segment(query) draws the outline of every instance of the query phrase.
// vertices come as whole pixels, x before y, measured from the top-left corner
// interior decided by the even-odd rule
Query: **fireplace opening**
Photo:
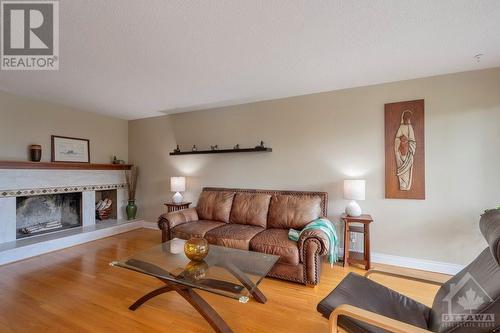
[[[80,226],[82,225],[81,211],[82,201],[82,193],[62,193],[60,194],[55,194],[35,196],[19,197],[16,198],[16,238],[18,239],[67,229]]]

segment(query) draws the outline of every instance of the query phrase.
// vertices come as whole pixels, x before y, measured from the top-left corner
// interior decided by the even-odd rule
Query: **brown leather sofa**
[[[246,250],[256,251],[280,256],[279,260],[267,276],[310,285],[317,285],[320,279],[321,257],[328,253],[329,241],[325,233],[319,230],[308,230],[302,234],[297,243],[288,239],[289,228],[301,229],[310,222],[318,218],[327,216],[327,192],[310,192],[263,190],[212,188],[204,188],[199,198],[197,207],[161,215],[158,222],[159,227],[162,231],[162,242],[175,238],[188,239],[192,237],[204,237],[211,244]]]

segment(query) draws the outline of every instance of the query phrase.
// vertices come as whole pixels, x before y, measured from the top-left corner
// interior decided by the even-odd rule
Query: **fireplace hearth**
[[[71,228],[81,226],[82,224],[82,192],[76,193],[65,193],[44,195],[16,197],[16,238],[18,239]]]

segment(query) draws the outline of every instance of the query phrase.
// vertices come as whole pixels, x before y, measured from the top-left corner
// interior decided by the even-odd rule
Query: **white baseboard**
[[[455,264],[449,263],[430,260],[399,256],[392,255],[380,253],[375,253],[371,252],[371,259],[372,263],[377,263],[384,264],[401,267],[414,269],[439,273],[445,274],[454,275],[463,269],[466,266]],[[342,246],[339,250],[340,257],[344,253]]]
[[[156,222],[152,222],[144,221],[142,223],[142,227],[145,228],[150,229],[159,230],[158,224]]]
[[[442,262],[430,260],[407,257],[398,256],[378,253],[372,253],[371,258],[372,262],[397,266],[440,273],[454,275],[463,269],[466,266],[455,264]]]

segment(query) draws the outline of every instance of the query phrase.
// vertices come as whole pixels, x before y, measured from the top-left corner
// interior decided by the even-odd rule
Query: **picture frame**
[[[391,103],[385,104],[385,197],[393,199],[414,199],[425,200],[425,146],[424,115],[425,101],[422,99]]]
[[[90,142],[88,139],[51,135],[51,162],[77,163],[90,163]]]

